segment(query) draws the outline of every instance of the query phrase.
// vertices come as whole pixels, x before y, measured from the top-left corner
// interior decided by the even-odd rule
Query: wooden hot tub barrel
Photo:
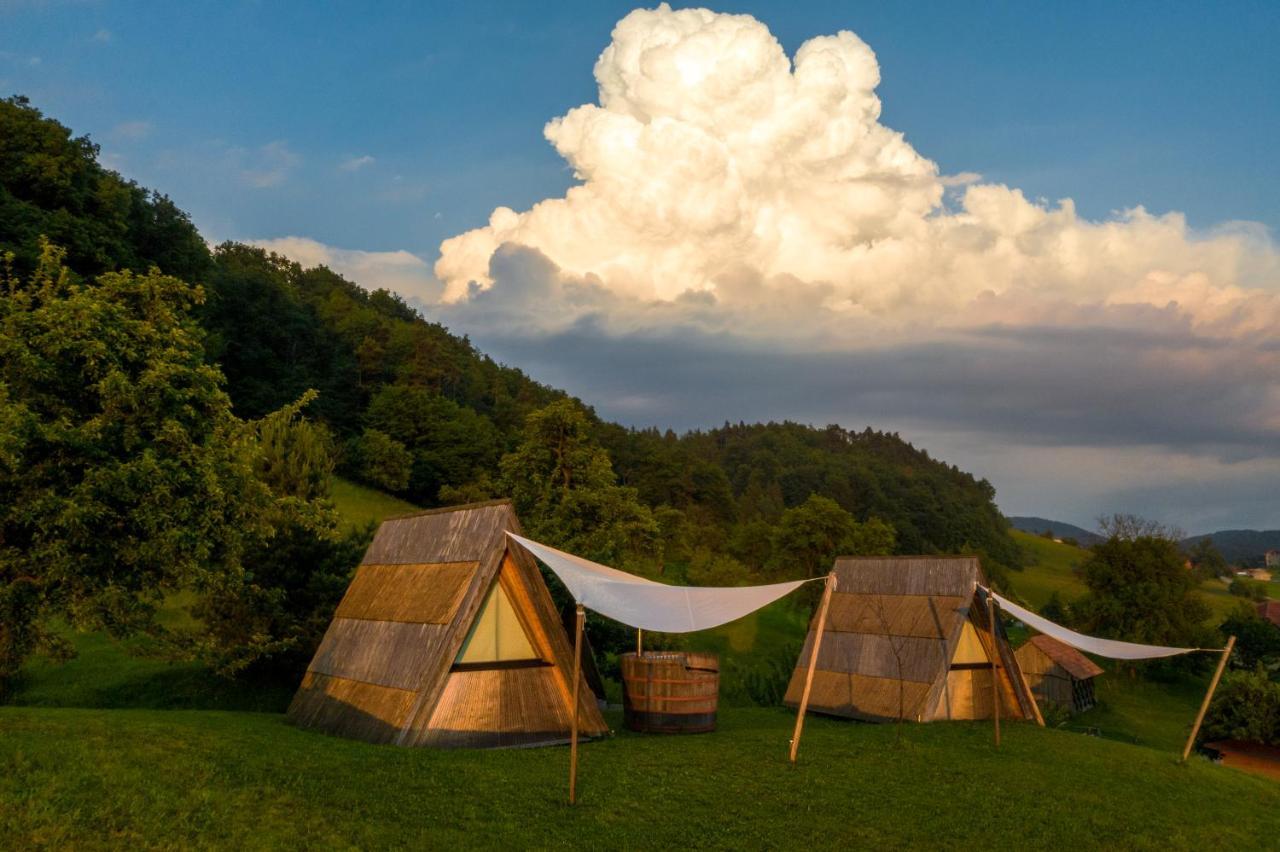
[[[624,722],[628,729],[641,732],[676,733],[696,733],[713,731],[716,726],[719,678],[718,657],[713,654],[693,652],[656,652],[626,653],[620,658],[624,699]]]

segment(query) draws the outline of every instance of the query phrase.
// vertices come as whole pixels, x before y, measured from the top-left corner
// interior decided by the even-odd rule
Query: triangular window
[[[517,662],[541,662],[513,606],[499,582],[494,582],[455,661],[456,666],[482,667],[488,664],[501,664]]]
[[[972,622],[966,620],[952,659],[952,668],[985,668],[990,667],[991,663],[989,655]]]

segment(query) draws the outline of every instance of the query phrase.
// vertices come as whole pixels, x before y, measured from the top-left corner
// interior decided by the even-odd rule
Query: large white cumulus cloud
[[[948,204],[948,180],[898,132],[880,124],[879,66],[871,48],[850,31],[809,40],[790,59],[765,25],[748,16],[719,14],[703,9],[672,10],[665,5],[625,16],[595,66],[600,103],[583,105],[546,124],[545,135],[572,167],[580,184],[523,212],[497,208],[486,226],[445,241],[435,268],[449,302],[463,303],[494,283],[491,262],[504,243],[535,249],[565,275],[586,280],[615,297],[610,320],[633,328],[638,311],[669,322],[669,312],[652,312],[654,301],[678,306],[694,293],[742,332],[788,337],[797,333],[795,305],[807,310],[807,339],[836,347],[902,327],[1032,323],[1143,322],[1128,306],[1173,307],[1192,330],[1237,338],[1280,326],[1280,255],[1268,239],[1246,228],[1194,235],[1180,214],[1153,215],[1137,207],[1102,223],[1083,220],[1069,200],[1052,205],[1028,199],[1016,188],[972,182]],[[849,319],[872,320],[852,335]],[[564,323],[578,316],[571,310],[554,312]],[[794,307],[779,313],[780,300]]]
[[[810,40],[797,53],[794,66],[766,27],[748,16],[720,15],[701,9],[675,11],[665,8],[632,12],[616,26],[613,41],[595,65],[601,103],[581,106],[547,124],[546,135],[582,182],[563,198],[544,201],[523,215],[502,207],[493,213],[489,226],[445,242],[436,270],[452,299],[464,296],[470,280],[488,284],[487,262],[501,242],[534,246],[566,272],[598,275],[612,287],[635,296],[669,299],[686,290],[714,290],[717,277],[745,266],[765,276],[781,274],[823,281],[878,241],[916,232],[943,196],[935,165],[917,154],[900,134],[879,124],[878,65],[870,48],[852,33]]]
[[[634,423],[690,427],[730,420],[781,418],[900,429],[948,459],[993,478],[1014,513],[1054,513],[1086,523],[1093,511],[1149,510],[1183,525],[1275,525],[1274,476],[1280,469],[1280,252],[1263,227],[1240,222],[1197,233],[1179,213],[1154,214],[1136,206],[1095,222],[1079,216],[1071,200],[1047,202],[968,173],[950,176],[880,120],[879,67],[872,49],[851,32],[814,38],[789,57],[764,25],[750,17],[664,7],[627,14],[594,67],[600,97],[547,123],[544,135],[574,170],[576,186],[525,211],[497,208],[486,225],[443,242],[434,271],[445,292],[432,313],[486,349],[592,401],[604,414]]]

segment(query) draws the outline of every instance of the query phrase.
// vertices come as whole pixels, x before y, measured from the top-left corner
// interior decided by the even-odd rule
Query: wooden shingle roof
[[[1103,669],[1078,650],[1048,635],[1041,634],[1030,638],[1030,643],[1064,669],[1073,677],[1079,680],[1085,680],[1104,673]]]

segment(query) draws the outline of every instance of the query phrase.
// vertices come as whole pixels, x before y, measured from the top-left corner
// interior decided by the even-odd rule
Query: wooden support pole
[[[1230,636],[1226,646],[1223,651],[1217,667],[1205,696],[1201,705],[1190,734],[1183,751],[1180,762],[1185,762],[1188,758],[1223,672],[1236,640],[1236,636]]]
[[[1033,716],[1039,727],[1045,727],[1045,722],[1034,693],[1031,688],[1025,674],[1019,664],[1018,674],[1024,692],[1030,701],[1033,712]]]
[[[999,647],[997,638],[996,613],[993,593],[988,588],[987,595],[987,609],[991,646],[991,661],[992,691],[994,731],[994,745],[998,750],[1001,741],[1000,726],[999,655]]]
[[[637,644],[636,649],[637,657],[643,657],[643,632],[642,628],[637,628]]]
[[[790,748],[790,763],[795,765],[817,660],[824,632],[825,622],[832,593],[837,583],[836,576],[833,570],[827,577],[818,615],[817,628],[807,673]]]
[[[579,603],[576,609],[573,685],[573,703],[571,733],[571,760],[569,786],[569,804],[576,804],[576,782],[578,753],[579,702],[580,704],[579,686],[581,678],[581,655],[584,621],[585,615],[583,605]]]

